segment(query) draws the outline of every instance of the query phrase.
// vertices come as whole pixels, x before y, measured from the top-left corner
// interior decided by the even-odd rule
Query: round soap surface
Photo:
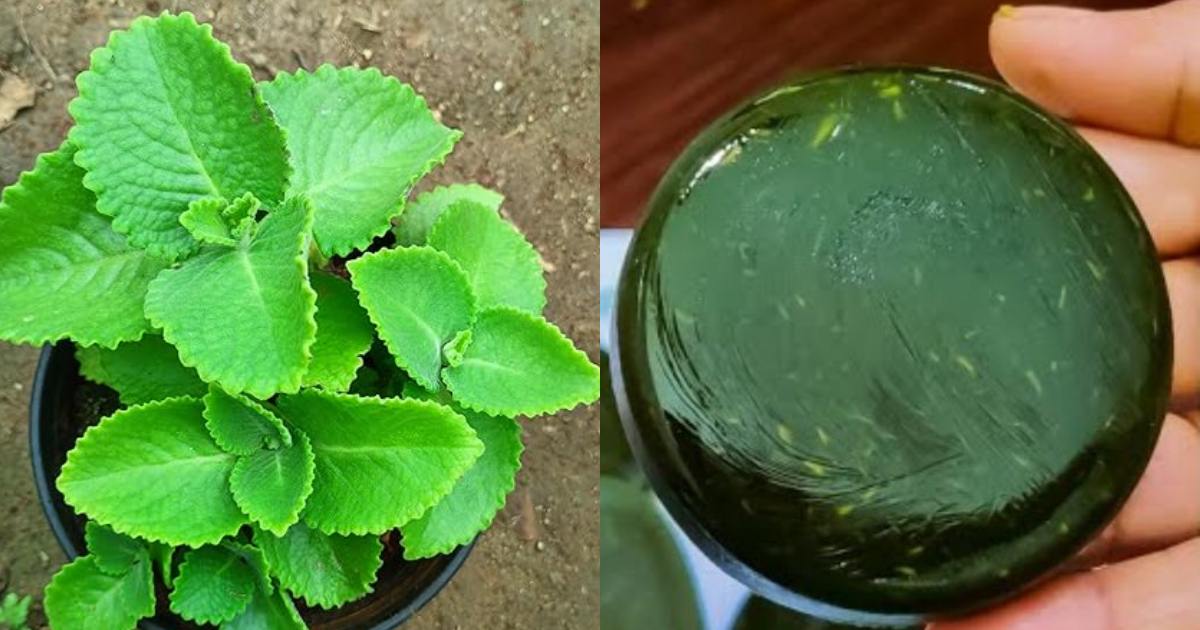
[[[1140,477],[1157,438],[1170,389],[1171,325],[1163,276],[1145,225],[1128,195],[1100,157],[1071,129],[1002,85],[958,72],[905,68],[851,70],[809,77],[774,90],[713,124],[686,150],[661,182],[627,257],[618,295],[614,381],[626,431],[659,496],[694,541],[729,572],[774,600],[835,620],[899,624],[969,609],[1011,596],[1070,557],[1111,520]]]

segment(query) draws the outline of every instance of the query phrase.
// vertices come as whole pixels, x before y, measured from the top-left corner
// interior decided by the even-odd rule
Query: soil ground
[[[213,29],[260,78],[321,63],[373,65],[415,86],[446,123],[466,133],[450,160],[422,185],[474,180],[506,194],[505,211],[537,246],[545,261],[550,292],[546,315],[599,361],[597,316],[599,124],[599,9],[591,0],[424,1],[390,2],[326,0],[190,2],[113,0],[17,1],[0,5],[0,75],[18,75],[37,89],[36,105],[19,113],[11,126],[0,131],[0,187],[32,166],[36,154],[56,148],[71,123],[65,105],[75,95],[73,76],[86,66],[89,52],[138,14],[190,10]],[[527,448],[515,491],[458,576],[408,627],[419,629],[599,628],[598,464],[598,408],[594,406],[524,423]],[[0,344],[0,589],[41,596],[42,588],[64,559],[41,513],[32,482],[26,437],[27,405],[37,349]],[[34,627],[44,627],[44,617],[35,610]]]

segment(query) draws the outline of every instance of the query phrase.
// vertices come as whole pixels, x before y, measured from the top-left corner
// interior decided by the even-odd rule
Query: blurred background
[[[602,0],[601,5],[601,348],[606,351],[614,289],[631,231],[662,174],[699,131],[742,101],[794,75],[807,71],[851,64],[903,63],[949,67],[999,78],[988,56],[987,28],[1000,3],[990,0]],[[830,630],[849,627],[824,623],[755,597],[706,559],[670,521],[630,458],[611,399],[602,399],[601,510],[601,605],[603,630],[658,628],[673,630]],[[1143,0],[1084,0],[1058,3],[1100,9],[1137,8],[1161,3]]]
[[[646,200],[671,161],[704,126],[743,100],[792,75],[807,70],[859,63],[910,63],[958,68],[993,77],[998,76],[988,57],[987,32],[990,19],[1001,3],[991,0],[601,0],[601,223],[603,227],[633,226]],[[1107,9],[1149,6],[1162,3],[1144,0],[1089,0],[1059,2],[1066,5]]]

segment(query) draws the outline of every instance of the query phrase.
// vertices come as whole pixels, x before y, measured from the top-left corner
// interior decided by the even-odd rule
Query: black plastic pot
[[[89,405],[94,416],[106,413],[104,396],[112,392],[84,380],[80,375],[72,343],[61,342],[43,349],[34,381],[30,411],[30,445],[34,476],[42,508],[58,541],[70,560],[85,550],[83,531],[85,520],[67,505],[54,483],[70,449],[84,429]],[[385,554],[385,561],[378,574],[373,594],[334,610],[300,608],[306,623],[312,628],[322,630],[388,630],[404,623],[435,596],[453,577],[474,547],[473,541],[450,554],[417,561],[406,561],[397,553]],[[143,630],[179,630],[199,627],[171,615],[166,606],[165,590],[159,585],[159,608],[156,616],[139,624]],[[80,395],[94,389],[95,396]],[[112,396],[109,407],[116,403]]]

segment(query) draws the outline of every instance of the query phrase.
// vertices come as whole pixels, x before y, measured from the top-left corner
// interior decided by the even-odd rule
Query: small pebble
[[[538,551],[543,551],[545,550],[545,546],[544,542],[540,541],[538,541],[535,546]]]
[[[503,91],[505,86],[504,82],[500,80],[496,80],[493,84],[492,88],[495,92],[499,92]]]

